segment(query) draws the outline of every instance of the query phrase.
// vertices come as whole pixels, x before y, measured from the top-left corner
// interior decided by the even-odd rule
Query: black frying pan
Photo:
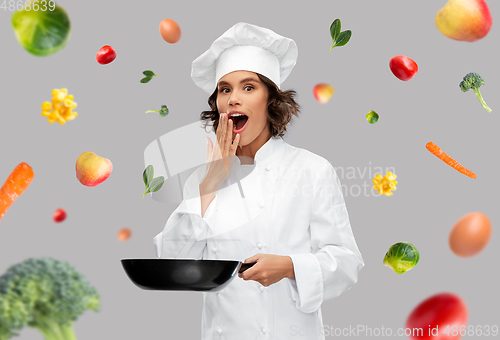
[[[212,292],[220,291],[224,288],[240,273],[254,265],[256,263],[242,263],[241,261],[223,260],[203,260],[181,259],[122,259],[121,262],[124,269],[130,280],[138,287],[147,290],[199,291]]]

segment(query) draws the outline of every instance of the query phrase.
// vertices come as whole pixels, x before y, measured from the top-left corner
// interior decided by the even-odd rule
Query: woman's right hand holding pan
[[[214,147],[212,142],[208,137],[206,174],[200,186],[200,192],[201,196],[211,194],[215,197],[215,193],[226,179],[227,178],[235,160],[237,147],[241,136],[237,134],[233,143],[232,139],[233,129],[233,121],[228,118],[228,113],[222,113],[220,116],[216,137],[216,143]],[[211,198],[209,203],[212,201],[213,197]]]

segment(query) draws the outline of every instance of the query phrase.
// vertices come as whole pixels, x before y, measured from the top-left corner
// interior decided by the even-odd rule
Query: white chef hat
[[[241,22],[236,24],[214,41],[209,49],[193,61],[191,76],[195,84],[210,94],[216,89],[218,81],[225,75],[231,72],[241,70],[254,72],[266,76],[280,88],[282,82],[287,78],[297,61],[298,51],[296,44],[293,40],[277,34],[269,29]]]

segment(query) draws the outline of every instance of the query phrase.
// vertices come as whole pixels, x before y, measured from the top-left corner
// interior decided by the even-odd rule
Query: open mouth
[[[241,133],[244,129],[246,126],[248,122],[248,116],[245,115],[240,113],[234,113],[229,117],[233,122],[233,132],[236,133]]]

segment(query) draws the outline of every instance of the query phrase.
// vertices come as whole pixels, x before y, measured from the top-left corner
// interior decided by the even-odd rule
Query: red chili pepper
[[[97,52],[96,59],[99,64],[108,64],[112,62],[116,57],[116,52],[111,46],[107,45],[105,45]]]
[[[408,81],[412,79],[416,75],[418,71],[418,66],[415,61],[410,58],[406,56],[401,55],[397,55],[392,57],[389,63],[389,66],[393,74],[399,79],[403,81]]]

